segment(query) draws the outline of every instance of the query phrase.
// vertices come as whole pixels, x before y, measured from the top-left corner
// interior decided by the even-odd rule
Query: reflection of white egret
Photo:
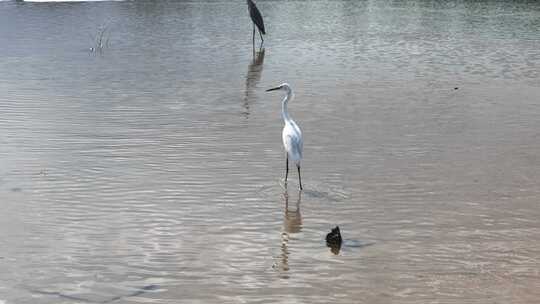
[[[286,91],[286,95],[282,102],[282,115],[285,124],[282,133],[283,144],[287,154],[286,167],[285,184],[287,181],[289,166],[289,156],[296,165],[299,177],[299,186],[301,191],[303,189],[301,179],[300,169],[303,149],[303,140],[302,133],[299,127],[289,115],[287,107],[289,101],[294,98],[294,94],[289,84],[285,83],[281,85],[266,91],[281,90]]]
[[[284,230],[281,234],[281,260],[280,269],[284,271],[289,271],[289,256],[290,252],[288,246],[290,235],[301,232],[302,226],[302,217],[300,212],[301,194],[300,190],[298,194],[298,199],[295,206],[294,210],[289,210],[289,197],[287,191],[283,194],[285,201],[285,206],[284,223],[283,228]]]
[[[302,217],[300,212],[301,192],[298,193],[298,199],[295,208],[292,210],[289,209],[289,201],[288,194],[286,191],[284,195],[285,199],[285,208],[284,225],[284,229],[286,232],[291,234],[300,232],[302,227]]]

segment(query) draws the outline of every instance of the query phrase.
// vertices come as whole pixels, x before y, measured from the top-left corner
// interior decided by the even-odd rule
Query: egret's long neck
[[[291,119],[288,112],[287,106],[289,101],[293,99],[294,97],[292,90],[287,90],[287,94],[284,98],[282,102],[282,116],[285,122],[287,122],[291,120]]]

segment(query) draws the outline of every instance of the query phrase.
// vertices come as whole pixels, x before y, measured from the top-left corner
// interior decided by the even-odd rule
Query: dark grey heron
[[[255,26],[256,26],[260,35],[261,41],[261,46],[264,42],[264,40],[262,35],[266,34],[262,15],[252,0],[247,0],[248,9],[249,11],[250,17],[253,23],[253,37],[252,35],[253,43],[253,47],[255,44]]]

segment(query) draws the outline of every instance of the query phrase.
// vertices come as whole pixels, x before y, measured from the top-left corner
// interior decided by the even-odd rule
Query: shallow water
[[[0,198],[0,303],[359,303],[536,303],[540,295],[540,168],[540,3],[530,1],[258,1],[268,29],[264,52],[252,53],[251,26],[244,1],[162,1],[35,3],[4,1],[0,3]],[[283,187],[284,157],[281,146],[280,95],[263,91],[284,81],[293,84],[298,98],[290,103],[290,112],[304,132],[303,193],[298,193],[296,172],[292,172],[287,192]],[[338,224],[345,242],[337,256],[325,245],[325,235]],[[109,44],[100,52],[91,52],[94,34],[107,23]]]

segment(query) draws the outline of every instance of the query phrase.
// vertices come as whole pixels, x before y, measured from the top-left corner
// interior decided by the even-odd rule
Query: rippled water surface
[[[540,3],[528,1],[257,1],[266,21],[265,49],[252,53],[251,26],[245,1],[136,1],[122,2],[34,3],[0,1],[0,303],[538,303],[540,288]],[[281,94],[263,91],[286,80],[294,86],[297,98],[290,103],[290,112],[304,132],[303,192],[299,194],[296,171],[291,173],[288,192],[283,186],[285,156],[281,146]],[[325,245],[325,235],[338,224],[345,241],[337,256]],[[105,24],[104,50],[92,52],[93,38]]]

